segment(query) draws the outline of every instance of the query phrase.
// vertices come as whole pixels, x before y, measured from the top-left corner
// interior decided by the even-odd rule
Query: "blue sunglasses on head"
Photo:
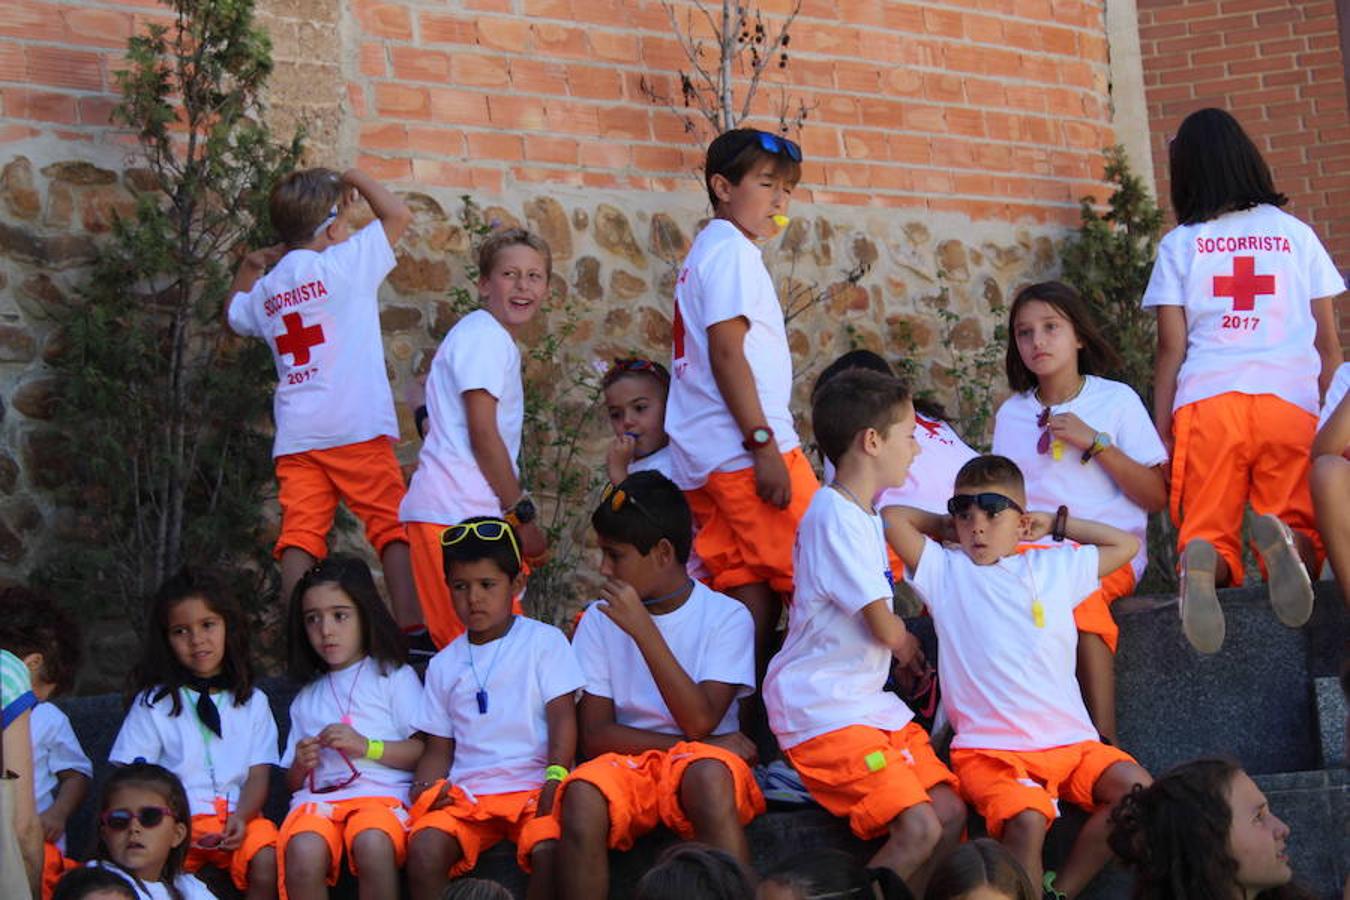
[[[771,133],[755,130],[760,147],[767,152],[778,155],[785,155],[795,162],[801,162],[802,156],[800,146],[790,139]]]

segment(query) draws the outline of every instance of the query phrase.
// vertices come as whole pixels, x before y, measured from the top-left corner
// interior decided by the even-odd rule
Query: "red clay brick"
[[[412,36],[412,19],[407,7],[377,0],[354,0],[354,12],[366,35],[401,40],[410,40]]]
[[[457,53],[450,58],[450,82],[456,85],[497,88],[506,87],[511,83],[507,60],[499,55]]]
[[[451,57],[443,52],[396,45],[390,47],[389,52],[394,78],[404,81],[416,81],[444,83],[449,79],[451,70]],[[380,45],[366,45],[378,47]]]
[[[498,123],[489,114],[489,103],[495,116],[495,105],[498,98],[496,94],[490,95],[444,88],[434,88],[429,90],[429,104],[435,120],[441,124],[480,126]]]
[[[424,43],[441,43],[461,45],[471,45],[476,43],[478,36],[477,25],[472,18],[451,15],[422,12],[419,16],[419,27],[421,38]]]
[[[409,87],[401,84],[390,82],[382,82],[374,85],[375,107],[378,114],[386,117],[424,119],[430,116],[431,106],[427,89]]]
[[[529,23],[520,19],[488,17],[480,17],[475,24],[477,42],[480,46],[512,53],[523,53],[532,50],[532,34]]]

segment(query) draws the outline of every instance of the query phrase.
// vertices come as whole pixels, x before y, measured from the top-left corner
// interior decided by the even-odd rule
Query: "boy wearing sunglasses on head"
[[[665,421],[670,440],[674,482],[685,492],[700,529],[695,548],[713,575],[710,585],[747,605],[754,619],[757,675],[767,663],[767,643],[778,618],[779,595],[792,592],[792,546],[796,527],[819,483],[800,446],[789,407],[792,382],[792,363],[782,308],[757,243],[775,236],[784,226],[790,194],[800,176],[801,151],[797,144],[777,135],[746,128],[723,133],[708,146],[704,178],[715,216],[697,236],[677,278],[673,324],[672,376]]]
[[[764,800],[749,767],[755,756],[754,746],[738,729],[738,703],[754,691],[753,662],[746,650],[753,637],[753,621],[744,606],[690,578],[685,568],[690,542],[690,512],[680,489],[658,472],[640,472],[607,489],[591,520],[602,552],[603,587],[578,624],[573,643],[586,680],[578,711],[581,747],[591,759],[571,774],[559,790],[563,864],[559,869],[562,897],[580,900],[608,896],[608,849],[626,850],[641,836],[663,823],[681,837],[720,847],[748,865],[751,861],[743,826],[764,810]]]
[[[893,584],[881,519],[873,501],[884,490],[902,485],[919,448],[915,438],[916,414],[906,386],[892,375],[852,368],[828,380],[814,395],[812,417],[817,443],[836,468],[833,482],[814,496],[800,526],[794,553],[796,584],[784,646],[771,662],[763,685],[770,723],[785,755],[814,799],[834,815],[847,818],[854,833],[864,840],[887,838],[868,865],[892,869],[920,896],[933,863],[956,847],[965,823],[965,807],[958,795],[956,777],[937,758],[924,731],[901,699],[884,688],[894,661],[902,667],[920,672],[923,661],[918,642],[892,608]]]
[[[520,548],[510,524],[496,517],[475,517],[446,529],[442,538],[445,575],[456,612],[467,631],[441,650],[429,664],[421,708],[413,723],[428,740],[409,792],[413,818],[407,869],[413,900],[435,900],[449,881],[474,869],[480,854],[504,839],[514,842],[520,867],[531,874],[527,898],[553,897],[552,850],[558,837],[558,823],[552,812],[556,790],[574,762],[577,732],[574,693],[585,682],[569,642],[557,628],[513,613],[513,598],[524,585]]]
[[[1100,577],[1129,562],[1138,549],[1138,538],[1116,527],[1071,517],[1062,505],[1056,513],[1027,511],[1021,470],[1008,458],[989,454],[970,461],[958,472],[947,518],[903,506],[886,510],[887,535],[932,614],[940,647],[939,672],[949,715],[956,731],[950,758],[965,795],[985,819],[989,833],[1006,844],[1048,896],[1076,897],[1111,856],[1105,838],[1109,810],[1135,785],[1151,783],[1148,775],[1129,754],[1101,742],[1084,705],[1075,676],[1077,636],[1073,608],[1096,589]],[[1042,875],[1042,847],[1061,798],[1092,812],[1061,871]],[[1047,537],[1079,543],[1018,554],[1018,544]],[[924,535],[950,534],[953,529],[961,547],[950,549]]]

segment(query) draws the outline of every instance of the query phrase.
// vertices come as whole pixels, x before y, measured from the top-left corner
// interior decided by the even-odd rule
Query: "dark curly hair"
[[[38,676],[54,686],[56,695],[72,690],[82,655],[82,644],[80,631],[75,621],[55,604],[50,597],[21,586],[0,587],[0,647],[21,658],[37,652],[44,658]]]

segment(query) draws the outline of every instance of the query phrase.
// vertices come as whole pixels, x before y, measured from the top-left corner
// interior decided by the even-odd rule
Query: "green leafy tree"
[[[294,166],[301,151],[301,135],[278,144],[263,121],[260,96],[272,69],[269,38],[254,23],[253,0],[172,0],[173,25],[155,25],[129,41],[125,70],[116,74],[122,96],[113,119],[130,130],[153,189],[140,193],[134,217],[119,220],[99,255],[79,304],[59,323],[69,348],[57,364],[65,380],[57,420],[75,448],[71,480],[58,498],[81,513],[83,538],[55,548],[40,574],[86,608],[126,613],[136,622],[143,598],[183,564],[235,565],[265,558],[267,542],[260,509],[272,485],[268,410],[273,375],[268,350],[258,342],[239,343],[225,336],[220,313],[238,249],[267,243],[265,201],[276,178]],[[271,565],[253,566],[258,578],[271,578]]]
[[[1084,197],[1081,202],[1081,224],[1076,236],[1066,243],[1062,253],[1063,277],[1088,301],[1107,340],[1122,357],[1122,369],[1114,375],[1135,389],[1150,410],[1152,404],[1156,331],[1154,315],[1139,304],[1149,281],[1163,227],[1163,214],[1139,177],[1132,172],[1122,146],[1104,149],[1106,181],[1115,187],[1102,213],[1095,197]],[[1171,590],[1175,585],[1175,532],[1165,512],[1151,516],[1148,535],[1149,566],[1140,589]]]
[[[1153,314],[1139,305],[1148,283],[1162,230],[1164,216],[1139,176],[1132,173],[1122,145],[1104,149],[1106,181],[1115,187],[1103,212],[1098,212],[1099,204],[1095,196],[1081,199],[1081,223],[1077,236],[1067,242],[1062,253],[1064,279],[1078,290],[1094,310],[1105,335],[1121,355],[1124,364],[1119,376],[1134,388],[1147,403],[1151,401],[1156,334]]]

